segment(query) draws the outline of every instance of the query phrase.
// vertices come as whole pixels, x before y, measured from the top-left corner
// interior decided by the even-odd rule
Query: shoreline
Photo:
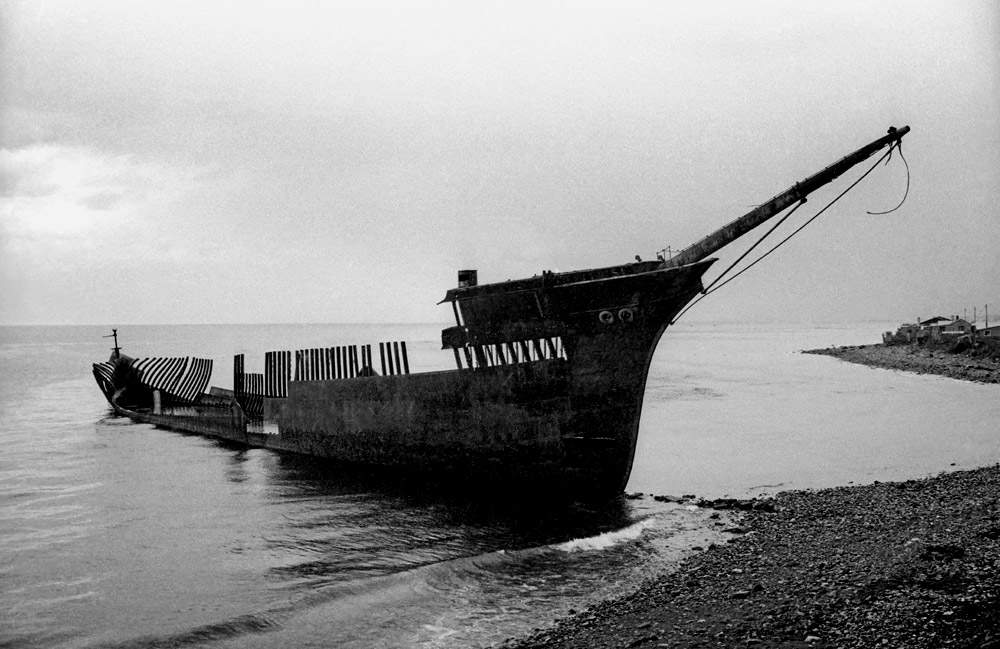
[[[505,641],[504,649],[541,649],[579,647],[816,647],[887,647],[1000,649],[1000,464],[900,482],[779,493],[769,501],[774,507],[747,510],[738,521],[738,535],[724,545],[713,546],[683,562],[675,572],[652,578],[631,595],[594,605],[528,637]]]
[[[940,345],[921,346],[910,344],[879,344],[823,348],[803,351],[802,353],[831,356],[844,361],[872,367],[943,376],[962,380],[986,383],[1000,383],[1000,346],[982,344],[976,350],[950,351],[948,347]]]

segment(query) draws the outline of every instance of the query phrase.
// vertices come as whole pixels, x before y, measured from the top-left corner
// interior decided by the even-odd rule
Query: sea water
[[[1000,461],[1000,387],[873,369],[797,352],[819,346],[873,342],[887,323],[819,327],[682,323],[666,334],[654,357],[647,386],[636,461],[628,489],[648,496],[604,505],[496,499],[486,501],[329,467],[321,462],[158,429],[112,417],[90,374],[90,362],[107,359],[109,343],[102,327],[0,327],[0,647],[487,647],[607,597],[628,592],[652,574],[668,570],[691,551],[725,538],[711,512],[654,500],[648,494],[743,496],[802,488],[915,477]],[[449,368],[453,357],[439,349],[439,325],[121,326],[120,343],[132,357],[190,355],[215,358],[214,385],[231,386],[232,353],[247,353],[247,371],[259,371],[264,351],[406,339],[413,371]]]

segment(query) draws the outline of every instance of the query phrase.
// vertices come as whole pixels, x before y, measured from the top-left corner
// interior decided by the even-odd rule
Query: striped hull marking
[[[195,400],[197,396],[203,393],[211,378],[213,363],[212,359],[193,358],[187,368],[186,374],[179,380],[176,388],[172,393],[182,400],[190,402]]]
[[[93,364],[93,372],[95,377],[102,392],[110,403],[115,390],[113,380],[114,364],[110,362]]]
[[[286,398],[288,393],[288,385],[291,374],[291,351],[273,351],[265,353],[265,395],[274,398]]]
[[[138,372],[139,380],[148,387],[170,393],[174,392],[176,385],[184,373],[189,361],[188,357],[165,358],[151,357],[137,360],[133,364],[134,369]]]

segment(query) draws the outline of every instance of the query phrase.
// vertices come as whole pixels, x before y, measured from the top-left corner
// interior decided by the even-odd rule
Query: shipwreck
[[[712,254],[774,217],[805,202],[808,195],[883,149],[886,158],[910,129],[901,126],[803,180],[671,257],[569,272],[543,272],[531,278],[479,285],[475,271],[459,271],[458,286],[447,291],[442,302],[450,305],[456,323],[442,331],[442,348],[454,357],[454,370],[411,373],[405,343],[367,345],[267,352],[262,373],[246,373],[243,355],[234,358],[233,389],[209,388],[212,360],[193,358],[129,358],[116,342],[109,361],[93,364],[93,375],[114,413],[165,428],[215,437],[240,444],[325,458],[352,464],[459,478],[485,484],[546,485],[584,497],[611,497],[624,491],[632,467],[648,370],[660,337],[681,311],[704,291],[703,276],[716,260]]]

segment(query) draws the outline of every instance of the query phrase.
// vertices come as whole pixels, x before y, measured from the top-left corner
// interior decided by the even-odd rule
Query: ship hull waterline
[[[572,303],[586,308],[564,312],[562,334],[564,357],[444,371],[320,381],[291,381],[286,398],[264,398],[262,419],[248,418],[235,400],[158,407],[124,404],[112,387],[102,386],[116,414],[163,428],[216,438],[242,445],[329,459],[341,463],[506,491],[517,488],[544,489],[587,499],[616,497],[624,491],[633,463],[647,375],[656,345],[673,317],[702,289],[701,276],[714,259],[687,267],[573,287]],[[598,313],[626,306],[633,315],[628,321],[598,322]]]

